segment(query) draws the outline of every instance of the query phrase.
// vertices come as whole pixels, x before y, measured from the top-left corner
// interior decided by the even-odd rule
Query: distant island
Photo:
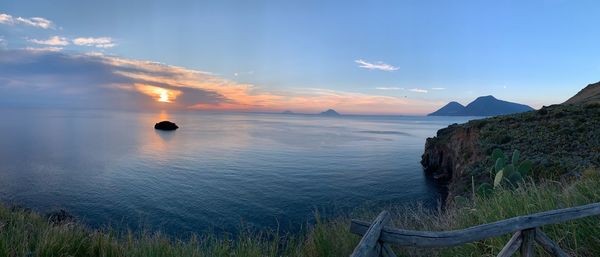
[[[500,100],[491,95],[479,97],[466,106],[464,106],[457,102],[451,102],[433,113],[428,114],[428,116],[488,116],[505,115],[510,114],[531,111],[535,109],[527,105]]]
[[[325,111],[320,113],[319,115],[326,116],[340,116],[340,114],[334,110],[333,109],[329,109]]]
[[[281,114],[295,114],[295,113],[289,110],[284,110],[286,111],[281,112]]]

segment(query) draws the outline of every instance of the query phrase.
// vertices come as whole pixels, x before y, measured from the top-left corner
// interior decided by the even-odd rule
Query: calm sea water
[[[340,117],[270,114],[154,113],[46,110],[0,110],[0,201],[26,206],[42,212],[64,208],[91,226],[124,225],[135,229],[141,225],[149,229],[160,229],[169,233],[181,234],[209,229],[233,232],[242,224],[259,228],[280,228],[293,231],[312,219],[316,209],[328,214],[338,210],[349,210],[363,206],[379,208],[389,204],[424,202],[436,202],[440,192],[440,187],[424,176],[419,162],[424,146],[425,138],[434,135],[437,130],[454,122],[465,122],[466,118],[344,116]],[[174,132],[162,132],[152,129],[155,122],[167,119],[174,121],[182,128]]]

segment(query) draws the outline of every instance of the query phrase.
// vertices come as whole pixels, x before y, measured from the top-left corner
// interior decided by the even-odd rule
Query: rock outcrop
[[[155,124],[154,128],[158,130],[162,130],[169,131],[175,130],[179,128],[175,123],[168,121],[162,121],[160,122]]]
[[[454,124],[446,128],[439,130],[436,137],[427,139],[424,152],[421,162],[426,173],[435,179],[448,185],[448,197],[451,198],[455,196],[464,182],[465,174],[473,164],[483,159],[484,155],[479,144],[479,128],[466,124],[460,125]]]

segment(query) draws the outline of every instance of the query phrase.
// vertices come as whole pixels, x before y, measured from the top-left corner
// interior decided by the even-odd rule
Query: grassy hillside
[[[567,177],[578,177],[586,170],[600,167],[600,104],[589,104],[587,105],[559,105],[543,108],[537,111],[507,116],[501,116],[478,121],[469,122],[469,126],[475,126],[479,128],[479,145],[486,158],[472,166],[469,174],[462,178],[463,190],[469,191],[470,175],[475,177],[480,182],[492,182],[488,171],[493,165],[493,161],[490,157],[493,150],[497,148],[509,153],[515,150],[519,150],[523,159],[531,160],[533,164],[532,176],[536,179],[552,179],[556,180]]]
[[[278,234],[274,232],[250,232],[242,231],[239,236],[232,238],[217,238],[210,234],[194,236],[185,241],[169,238],[159,233],[130,233],[120,234],[110,229],[101,231],[91,230],[78,223],[51,224],[42,216],[31,212],[0,207],[0,256],[142,256],[146,257],[163,256],[348,256],[360,238],[348,232],[349,220],[348,216],[355,218],[372,219],[377,213],[366,211],[359,212],[327,221],[320,221],[302,234],[294,236]],[[473,201],[450,206],[443,214],[436,214],[421,208],[406,209],[386,208],[391,210],[395,227],[424,230],[445,230],[462,228],[530,213],[585,204],[600,201],[600,177],[597,171],[588,171],[584,177],[571,183],[562,183],[546,182],[542,184],[527,183],[516,189],[498,189],[490,197],[476,197]],[[594,217],[542,228],[547,234],[575,256],[600,256],[600,218]],[[495,256],[508,239],[510,235],[454,248],[425,251],[421,249],[395,249],[402,256]]]
[[[600,103],[600,82],[596,82],[598,83],[590,84],[583,89],[574,96],[569,99],[564,103],[569,104],[579,104],[596,103]]]
[[[537,180],[546,179],[560,180],[558,179],[578,177],[586,170],[600,167],[600,103],[575,105],[555,105],[531,112],[474,120],[464,124],[450,126],[439,131],[436,137],[428,139],[423,160],[426,170],[441,178],[448,180],[451,198],[458,195],[466,195],[470,193],[472,180],[478,185],[482,183],[492,183],[493,178],[490,171],[496,161],[492,159],[492,152],[496,149],[500,149],[509,154],[515,150],[519,150],[521,159],[533,161],[532,177]]]

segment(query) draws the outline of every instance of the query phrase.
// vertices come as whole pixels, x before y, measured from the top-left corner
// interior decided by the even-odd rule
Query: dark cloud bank
[[[197,88],[181,87],[170,82],[151,81],[141,78],[134,78],[123,74],[136,74],[142,77],[151,77],[170,78],[175,81],[179,74],[164,65],[139,61],[140,66],[134,62],[120,63],[113,61],[112,57],[90,54],[79,54],[59,52],[30,50],[0,50],[0,107],[44,107],[77,108],[124,109],[177,108],[183,109],[198,103],[213,104],[228,101],[223,96],[216,92]],[[136,84],[141,84],[176,90],[182,92],[176,103],[167,104],[159,103],[151,96],[134,89]]]

